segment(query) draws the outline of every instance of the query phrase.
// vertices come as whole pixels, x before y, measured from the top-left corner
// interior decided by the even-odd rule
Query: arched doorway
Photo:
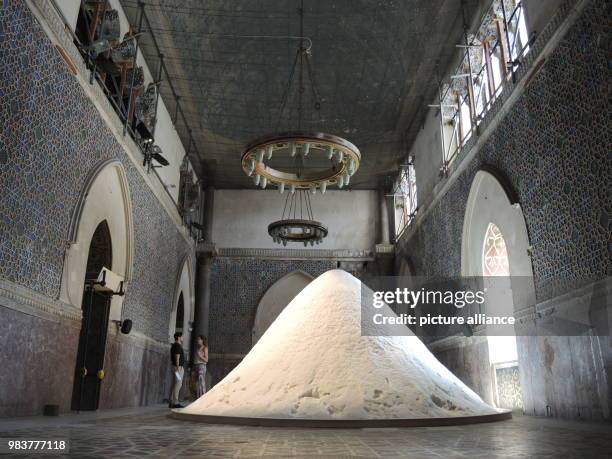
[[[100,393],[100,387],[103,376],[104,361],[109,317],[111,296],[107,293],[97,290],[96,282],[103,268],[112,269],[112,240],[107,220],[99,223],[94,232],[90,243],[84,280],[84,286],[82,304],[82,321],[73,387],[72,410],[96,410],[98,406]]]
[[[168,330],[168,342],[174,342],[174,332],[182,332],[184,340],[184,349],[189,354],[189,344],[191,341],[192,326],[194,318],[194,303],[195,299],[194,290],[194,280],[192,270],[193,262],[187,255],[183,261],[180,269],[177,273],[176,282],[175,280],[174,301],[169,315]]]
[[[100,392],[104,387],[99,384],[104,375],[104,349],[101,343],[97,349],[90,344],[95,341],[106,342],[107,325],[110,320],[122,320],[123,295],[115,295],[110,298],[101,298],[98,290],[91,291],[86,288],[87,281],[98,276],[102,265],[113,270],[112,290],[117,290],[116,285],[123,280],[123,290],[128,292],[133,258],[133,228],[130,193],[125,171],[119,159],[100,161],[88,174],[71,216],[71,223],[66,237],[70,244],[65,254],[60,293],[60,300],[81,310],[83,316],[77,349],[67,349],[73,353],[76,364],[72,393],[72,407],[76,409],[97,409]],[[83,368],[87,368],[87,374],[83,377]],[[88,399],[81,404],[79,398]],[[99,308],[94,307],[99,303],[103,305]],[[81,385],[85,391],[81,396]],[[89,314],[90,307],[92,313],[101,317]],[[92,338],[91,333],[99,333]]]
[[[262,297],[257,308],[252,331],[252,346],[256,343],[286,306],[313,280],[312,276],[302,271],[294,271],[284,276],[271,286]]]
[[[122,164],[117,160],[108,160],[100,163],[93,169],[87,178],[71,217],[71,222],[67,238],[70,245],[65,255],[60,294],[60,300],[77,308],[81,308],[84,286],[83,281],[89,256],[89,248],[94,232],[101,221],[105,221],[112,239],[112,250],[113,272],[125,281],[125,290],[129,289],[133,259],[133,226],[130,194],[126,175]],[[121,320],[123,296],[114,296],[111,302],[111,320]]]
[[[177,305],[175,323],[174,328],[174,332],[183,332],[184,320],[184,303],[183,292],[181,292],[178,301]]]
[[[529,248],[529,240],[525,221],[516,196],[501,173],[489,169],[478,171],[474,178],[467,203],[462,236],[462,276],[483,277],[483,283],[486,290],[484,312],[490,316],[510,316],[535,303],[535,293]],[[513,327],[488,326],[485,330],[489,357],[492,400],[500,407],[523,409],[521,382],[520,347]]]

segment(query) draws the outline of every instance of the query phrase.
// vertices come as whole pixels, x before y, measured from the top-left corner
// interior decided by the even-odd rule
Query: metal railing
[[[109,88],[90,53],[73,30],[54,0],[52,4],[54,9],[63,22],[65,30],[69,33],[84,60],[87,67],[90,71],[89,80],[90,84],[97,82],[123,126],[123,135],[129,134],[145,159],[147,153],[146,148],[140,140],[131,124],[131,114],[135,101],[134,88],[135,70],[132,73],[132,80],[129,88],[130,94],[127,107]],[[200,160],[200,153],[193,139],[192,132],[180,103],[180,97],[176,91],[164,62],[163,57],[154,35],[150,33],[153,42],[160,62],[157,79],[154,83],[158,85],[157,92],[157,97],[155,109],[157,114],[161,85],[163,81],[167,82],[175,102],[175,113],[172,120],[176,128],[179,114],[189,135],[189,143],[186,152],[186,157],[191,158],[192,149]],[[144,8],[144,3],[139,2],[138,26],[134,34],[136,46],[131,68],[135,69],[139,46],[139,39],[142,33],[152,29]],[[175,207],[190,235],[195,237],[189,220],[185,218],[180,205],[169,191],[167,186],[154,168],[148,168],[147,173],[152,173],[157,179]],[[143,20],[148,28],[143,32],[142,25]],[[81,0],[81,14],[85,0]],[[151,130],[154,136],[156,122]],[[200,180],[195,169],[196,177]]]
[[[509,80],[516,81],[516,73],[520,66],[522,58],[528,51],[536,36],[528,37],[524,22],[523,2],[517,1],[511,11],[506,11],[504,0],[492,0],[478,23],[477,32],[483,29],[486,21],[494,17],[493,10],[497,5],[502,13],[497,22],[497,36],[493,40],[476,43],[470,39],[464,16],[464,43],[456,46],[464,50],[460,58],[459,64],[454,68],[446,88],[438,80],[438,104],[428,106],[440,110],[440,125],[443,161],[440,176],[446,176],[450,165],[459,154],[491,108],[501,93],[505,82]],[[400,171],[389,196],[393,198],[393,207],[396,218],[400,208],[399,220],[395,224],[397,241],[414,220],[418,211],[413,161],[408,161],[408,165],[400,166]],[[482,53],[482,64],[477,68],[472,68],[473,52]],[[464,81],[464,91],[453,93],[453,82],[456,78]]]
[[[439,103],[430,107],[440,108],[440,126],[442,142],[443,162],[440,175],[446,176],[449,166],[458,155],[491,108],[500,94],[506,81],[514,81],[523,56],[527,53],[535,37],[528,37],[524,24],[524,14],[522,2],[518,1],[512,11],[506,11],[504,0],[493,0],[479,24],[476,33],[497,21],[497,36],[483,42],[469,39],[467,27],[464,27],[464,43],[456,46],[464,50],[459,63],[450,77],[451,82],[444,88],[439,81]],[[472,68],[472,61],[476,61],[474,53],[481,53],[482,61],[480,68]],[[492,21],[493,9],[496,5],[501,8],[502,16]],[[463,87],[461,91],[453,90],[453,80],[463,80]],[[450,116],[444,114],[445,110],[451,112]]]

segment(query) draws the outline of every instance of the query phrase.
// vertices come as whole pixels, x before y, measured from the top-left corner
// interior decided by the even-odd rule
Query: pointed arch
[[[257,307],[253,323],[252,334],[252,344],[255,344],[285,307],[315,278],[309,274],[301,270],[297,270],[287,274],[278,280],[271,286],[267,290],[260,300]]]
[[[188,253],[183,259],[179,266],[175,280],[175,287],[172,308],[169,316],[168,331],[168,342],[174,342],[173,334],[175,333],[178,308],[182,297],[183,309],[183,316],[182,329],[185,346],[189,345],[191,337],[191,325],[194,320],[195,293],[194,272],[193,273],[194,263],[192,258]]]
[[[84,280],[90,243],[97,227],[102,221],[106,221],[113,244],[112,249],[113,271],[124,278],[125,284],[124,289],[128,289],[132,273],[134,244],[133,231],[133,221],[130,192],[126,172],[121,162],[115,158],[98,163],[87,176],[72,214],[67,236],[69,246],[65,253],[60,296],[63,301],[76,307],[81,307]],[[115,296],[112,301],[111,318],[120,318],[122,301],[123,297]]]
[[[490,223],[494,223],[499,229],[503,235],[507,248],[510,265],[510,276],[516,276],[533,277],[528,230],[519,202],[509,182],[504,184],[499,181],[499,177],[505,177],[501,172],[491,173],[494,169],[489,165],[477,172],[473,180],[467,202],[463,227],[461,253],[461,272],[463,276],[481,276],[483,271],[482,266],[482,249],[485,235]]]

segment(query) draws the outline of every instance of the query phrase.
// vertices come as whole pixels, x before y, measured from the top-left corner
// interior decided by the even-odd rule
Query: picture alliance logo
[[[471,290],[459,290],[455,291],[445,290],[429,290],[423,288],[419,290],[413,290],[406,288],[397,288],[393,291],[373,291],[373,307],[379,309],[386,304],[390,306],[394,304],[401,305],[408,305],[412,310],[419,305],[452,305],[459,309],[463,308],[467,305],[482,305],[485,301],[485,293],[487,289],[473,291]]]

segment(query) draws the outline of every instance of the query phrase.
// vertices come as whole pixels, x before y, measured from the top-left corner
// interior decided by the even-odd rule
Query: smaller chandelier
[[[258,140],[250,144],[243,153],[241,163],[243,171],[249,176],[253,177],[255,185],[264,188],[268,186],[276,186],[282,194],[286,188],[293,192],[300,189],[305,189],[315,193],[318,188],[324,194],[329,185],[336,185],[340,188],[349,185],[351,178],[359,168],[361,155],[357,147],[350,142],[338,136],[319,132],[308,132],[294,131],[266,137]],[[269,164],[273,158],[277,159],[280,155],[279,163],[288,165],[284,169],[274,168]],[[316,163],[317,167],[305,168],[308,161]]]
[[[272,238],[274,242],[286,246],[288,242],[294,242],[303,243],[305,247],[309,245],[313,246],[321,243],[328,233],[328,229],[321,223],[315,220],[313,214],[309,193],[305,190],[299,188],[296,192],[288,193],[282,215],[280,220],[273,222],[268,225],[268,233]]]

